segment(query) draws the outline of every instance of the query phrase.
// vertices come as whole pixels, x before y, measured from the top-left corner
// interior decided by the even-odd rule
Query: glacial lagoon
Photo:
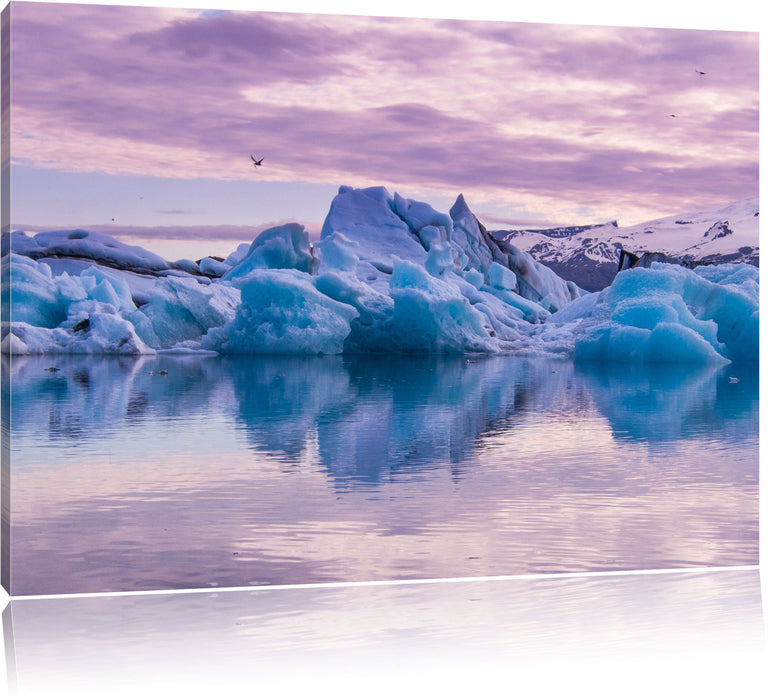
[[[162,355],[138,356],[2,356],[6,392],[3,430],[10,436],[11,590],[14,595],[218,587],[748,565],[758,563],[758,374],[742,366],[619,366],[505,356],[417,356],[233,357]]]

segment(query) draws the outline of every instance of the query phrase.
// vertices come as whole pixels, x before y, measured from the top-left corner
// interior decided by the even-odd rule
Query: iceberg
[[[440,278],[432,276],[425,268],[408,261],[396,261],[391,278],[391,293],[394,300],[394,311],[392,321],[396,345],[400,350],[412,352],[441,353],[498,352],[498,344],[486,326],[486,316],[468,301],[459,289]]]
[[[74,353],[138,354],[177,353],[332,355],[345,353],[486,354],[508,353],[573,357],[579,362],[720,364],[731,362],[757,362],[759,355],[759,270],[746,264],[707,265],[692,269],[665,262],[623,270],[605,290],[588,294],[512,244],[489,234],[459,195],[448,214],[380,187],[358,189],[342,186],[333,200],[318,239],[313,242],[302,224],[288,223],[265,230],[223,260],[212,257],[169,263],[147,251],[90,231],[58,231],[30,236],[18,231],[3,237],[3,323],[0,349],[7,354]]]
[[[59,293],[59,285],[53,276],[50,267],[45,264],[40,264],[29,258],[14,253],[10,253],[2,258],[3,292],[3,319],[12,319],[34,326],[52,328],[64,321],[67,315],[65,304]],[[10,282],[13,278],[13,295],[10,294]]]
[[[227,280],[242,276],[255,269],[295,269],[309,273],[312,263],[312,255],[307,231],[300,224],[292,223],[264,230],[254,241],[243,258],[224,274],[222,279]]]
[[[139,337],[131,323],[112,313],[96,312],[90,315],[88,324],[84,324],[81,328],[67,328],[59,327],[51,329],[33,326],[24,322],[15,322],[11,328],[4,327],[2,341],[0,347],[4,353],[12,355],[65,354],[113,354],[134,355],[153,354],[154,350],[146,345]]]
[[[330,298],[317,290],[310,276],[294,269],[271,270],[257,269],[239,279],[241,301],[232,320],[222,326],[210,330],[202,341],[202,348],[224,354],[338,354],[342,352],[345,339],[350,334],[350,323],[358,314],[355,308]]]
[[[192,279],[170,277],[157,280],[151,291],[151,301],[125,315],[127,319],[134,323],[138,333],[149,346],[158,349],[169,349],[187,341],[197,341],[212,328],[222,326],[233,318],[240,301],[239,290],[227,285],[217,284],[203,285]]]
[[[12,232],[3,245],[3,256],[9,250],[32,258],[57,257],[62,255],[73,258],[83,258],[123,270],[148,271],[160,271],[171,267],[163,258],[141,247],[126,244],[108,235],[96,232],[77,229],[76,230],[44,232],[30,237],[23,232]]]
[[[582,309],[582,315],[588,317],[588,323],[583,324],[575,343],[575,358],[584,361],[588,360],[639,363],[683,363],[700,364],[756,361],[759,356],[759,306],[756,279],[760,271],[744,264],[745,270],[697,271],[671,264],[658,263],[649,268],[634,268],[619,273],[610,287],[600,292],[594,306]],[[735,268],[740,265],[721,266]]]

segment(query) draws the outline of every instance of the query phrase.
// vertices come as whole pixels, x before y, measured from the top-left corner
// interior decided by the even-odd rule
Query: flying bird
[[[677,116],[676,114],[670,114],[666,116],[668,116],[674,118],[678,117]]]
[[[699,74],[700,75],[706,75],[706,73],[707,72],[696,69],[695,68],[695,72]]]
[[[261,166],[264,159],[263,156],[260,160],[255,159],[251,154],[251,158],[255,167]]]

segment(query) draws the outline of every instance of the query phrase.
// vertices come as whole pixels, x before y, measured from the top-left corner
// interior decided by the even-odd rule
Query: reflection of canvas
[[[344,697],[358,697],[369,684],[379,685],[378,698],[401,694],[411,680],[459,698],[476,689],[490,697],[500,695],[507,683],[519,677],[521,687],[556,698],[576,693],[580,685],[595,685],[598,696],[616,698],[639,670],[652,669],[639,684],[642,696],[652,696],[671,678],[716,699],[721,678],[726,689],[744,676],[758,699],[768,685],[765,664],[748,661],[763,656],[763,630],[758,571],[705,571],[527,580],[471,581],[239,591],[12,601],[3,616],[13,625],[19,697],[90,697],[109,687],[155,692],[162,684],[206,692],[277,688],[287,697],[314,695],[334,679]],[[719,673],[708,673],[711,659],[724,659]],[[548,675],[562,668],[563,672],[548,685]]]
[[[19,3],[4,12],[5,81],[13,77],[13,104],[5,110],[3,258],[3,583],[15,595],[747,565],[758,563],[759,255],[757,35],[752,33],[542,25]]]

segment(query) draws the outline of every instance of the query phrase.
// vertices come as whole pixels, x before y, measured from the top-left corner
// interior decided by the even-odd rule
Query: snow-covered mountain
[[[718,264],[728,262],[747,263],[759,267],[759,197],[752,197],[715,210],[670,216],[627,227],[618,227],[617,222],[586,226],[530,230],[507,230],[489,231],[494,237],[528,253],[565,279],[573,281],[587,291],[596,291],[610,285],[619,268],[622,250],[640,257],[646,253],[659,253],[678,262],[689,264]]]

